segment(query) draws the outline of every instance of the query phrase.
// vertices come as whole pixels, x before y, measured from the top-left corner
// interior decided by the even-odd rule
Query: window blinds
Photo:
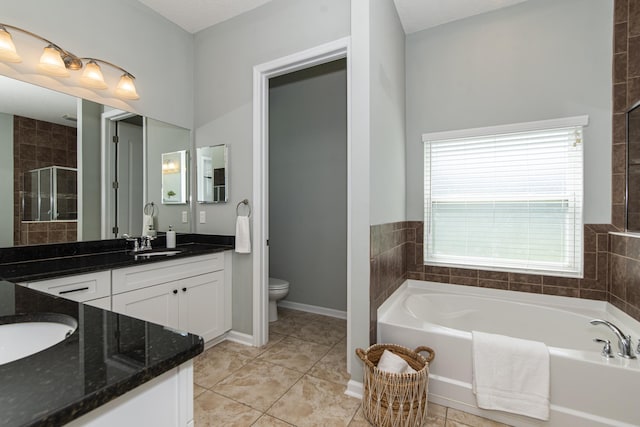
[[[429,135],[423,135],[425,154],[425,262],[558,274],[580,275],[582,267],[582,230],[583,182],[582,125],[456,138],[429,139]]]

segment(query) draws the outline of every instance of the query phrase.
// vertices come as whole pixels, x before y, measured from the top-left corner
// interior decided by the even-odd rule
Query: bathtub
[[[640,426],[640,359],[627,360],[617,356],[617,338],[607,327],[590,325],[589,320],[596,318],[606,319],[617,325],[625,334],[631,334],[634,353],[640,336],[640,323],[607,302],[408,280],[378,309],[378,342],[399,344],[412,348],[422,345],[432,347],[437,354],[430,367],[429,401],[516,426]],[[479,409],[472,391],[471,330],[505,335],[544,342],[549,347],[551,371],[551,401],[550,420],[546,422],[504,412]],[[612,360],[601,357],[602,345],[592,341],[596,337],[610,339],[615,356]]]

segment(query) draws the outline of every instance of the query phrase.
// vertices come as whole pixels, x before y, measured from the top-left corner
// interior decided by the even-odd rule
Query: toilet
[[[289,288],[289,282],[281,279],[269,277],[269,322],[273,322],[278,320],[277,305],[277,301],[283,299],[288,294]]]

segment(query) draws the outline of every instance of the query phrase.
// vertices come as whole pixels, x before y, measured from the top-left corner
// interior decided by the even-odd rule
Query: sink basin
[[[172,256],[178,254],[182,252],[181,250],[167,250],[165,251],[141,252],[132,253],[135,255],[136,259],[141,258],[146,258],[158,256]]]
[[[77,327],[77,321],[70,316],[50,313],[41,313],[43,314],[10,316],[0,318],[0,365],[14,361],[42,351],[64,340],[74,333]]]

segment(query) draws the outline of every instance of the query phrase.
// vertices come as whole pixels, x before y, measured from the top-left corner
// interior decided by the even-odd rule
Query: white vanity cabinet
[[[101,271],[99,272],[57,278],[27,283],[28,287],[39,291],[51,294],[105,309],[111,309],[111,271]]]
[[[205,342],[215,338],[231,329],[231,295],[230,264],[230,254],[220,253],[186,258],[119,269],[112,271],[112,307],[113,311],[196,334],[202,336]]]

